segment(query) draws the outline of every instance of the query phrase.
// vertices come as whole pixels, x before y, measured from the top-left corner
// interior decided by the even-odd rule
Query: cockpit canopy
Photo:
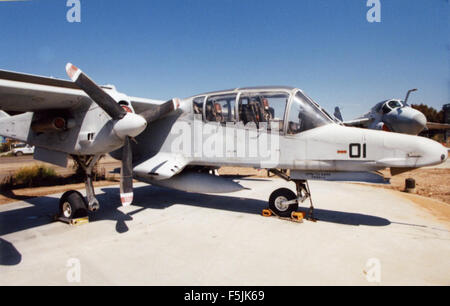
[[[380,103],[377,109],[378,113],[379,112],[381,111],[384,114],[386,114],[392,111],[392,110],[400,108],[404,106],[400,100],[390,100]]]
[[[214,92],[201,95],[192,98],[193,112],[197,115],[201,115],[203,121],[210,122],[218,122],[223,125],[231,123],[243,123],[244,126],[255,126],[259,129],[265,126],[272,132],[278,131],[283,134],[297,134],[333,122],[332,118],[315,102],[300,90],[294,88],[282,87],[260,87],[258,88],[245,88],[219,92]]]

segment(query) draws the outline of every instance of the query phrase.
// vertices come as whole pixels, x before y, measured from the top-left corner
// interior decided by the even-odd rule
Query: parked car
[[[12,144],[12,153],[16,156],[21,156],[27,154],[34,154],[34,146],[33,146],[23,143]]]

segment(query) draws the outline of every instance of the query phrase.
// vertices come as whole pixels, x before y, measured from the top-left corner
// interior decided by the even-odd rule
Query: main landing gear
[[[291,217],[292,213],[298,211],[299,203],[303,203],[309,198],[310,206],[306,219],[313,222],[317,221],[314,217],[314,208],[311,196],[309,185],[306,180],[294,180],[289,177],[285,172],[274,169],[270,169],[269,171],[282,178],[288,181],[292,181],[296,184],[296,188],[297,194],[286,188],[281,188],[274,191],[271,195],[269,199],[269,209],[279,217]]]
[[[93,168],[101,156],[99,154],[94,156],[73,156],[73,158],[82,168],[86,177],[85,179],[86,191],[86,199],[78,191],[72,190],[65,192],[60,199],[59,206],[59,216],[69,220],[79,218],[86,217],[89,211],[97,211],[100,207],[99,203],[95,196],[92,177]]]

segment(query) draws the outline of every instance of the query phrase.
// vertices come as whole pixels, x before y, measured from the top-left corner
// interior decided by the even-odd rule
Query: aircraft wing
[[[427,122],[427,129],[430,130],[443,130],[450,129],[450,124],[438,123],[431,122]]]
[[[343,124],[347,126],[358,126],[363,125],[371,121],[371,119],[369,118],[359,118],[361,119],[357,119],[348,121],[343,121]]]
[[[0,70],[0,109],[7,111],[22,112],[27,112],[40,111],[50,109],[66,109],[77,108],[83,104],[90,105],[91,101],[89,97],[72,82],[63,80],[44,77]]]
[[[143,113],[143,112],[148,110],[151,108],[164,103],[167,101],[143,98],[135,97],[129,97],[131,103],[135,112],[138,114]]]
[[[0,70],[0,109],[5,111],[16,112],[32,112],[53,109],[76,109],[82,106],[88,107],[92,102],[88,95],[77,86],[74,82],[70,81],[46,77],[8,71]],[[163,101],[134,97],[129,98],[136,113],[141,113],[156,105],[163,103]]]

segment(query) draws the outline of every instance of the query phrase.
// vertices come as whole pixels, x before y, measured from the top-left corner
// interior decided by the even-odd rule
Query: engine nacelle
[[[60,132],[71,128],[75,126],[75,121],[72,119],[65,119],[64,117],[56,116],[58,117],[53,117],[45,118],[32,122],[31,127],[32,130],[37,133],[56,132]]]

